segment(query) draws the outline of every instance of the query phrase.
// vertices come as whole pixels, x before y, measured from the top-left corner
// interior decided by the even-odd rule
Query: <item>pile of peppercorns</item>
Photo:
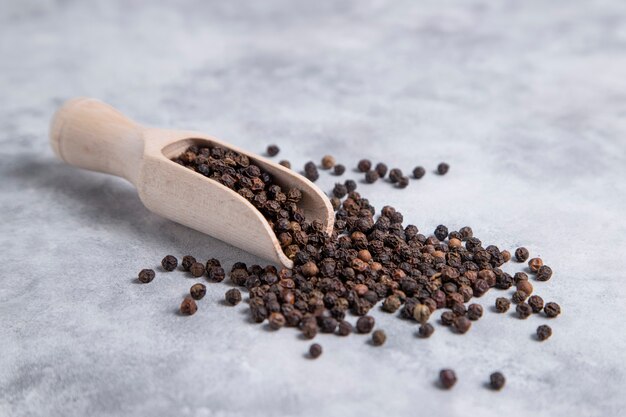
[[[377,347],[385,343],[387,335],[380,329],[374,331],[376,321],[367,313],[381,301],[383,310],[420,324],[416,335],[425,339],[434,333],[430,318],[437,309],[448,309],[440,315],[441,325],[450,326],[456,333],[465,334],[483,314],[483,306],[469,302],[484,295],[491,288],[506,290],[514,286],[516,290],[512,297],[519,319],[543,311],[547,317],[556,317],[561,311],[557,303],[545,303],[535,294],[527,273],[519,272],[512,276],[499,268],[511,259],[511,254],[493,245],[484,245],[468,226],[452,232],[444,225],[437,226],[432,236],[424,236],[415,225],[403,226],[404,216],[391,206],[385,206],[376,219],[374,207],[356,191],[357,185],[352,179],[334,187],[332,202],[335,212],[334,231],[329,235],[324,234],[324,225],[319,221],[308,222],[298,204],[302,195],[298,189],[284,190],[273,182],[273,178],[245,156],[231,150],[218,147],[192,145],[174,161],[194,171],[213,179],[234,190],[247,199],[264,215],[276,233],[286,255],[295,262],[293,269],[235,263],[230,272],[231,282],[248,290],[251,317],[256,323],[268,322],[271,329],[286,327],[298,328],[306,339],[313,339],[319,332],[346,336],[355,331],[362,334],[372,333],[372,344]],[[207,276],[210,281],[221,282],[227,275],[216,258],[203,263],[188,255],[183,258],[182,267],[194,277]],[[204,298],[206,286],[194,283],[179,310],[184,314],[194,314],[198,308],[195,301]],[[537,257],[527,263],[538,281],[548,281],[553,271]],[[387,175],[387,166],[379,164],[371,171],[371,162],[363,160],[357,168],[371,177]],[[338,175],[346,170],[327,155],[322,160],[323,169],[334,168]],[[441,374],[441,385],[449,389],[457,380],[452,370]],[[235,288],[226,293],[226,301],[233,306],[241,301],[241,293]],[[161,262],[166,271],[175,270],[179,261],[169,254]],[[494,304],[498,312],[508,311],[511,301],[500,296]],[[546,340],[552,332],[548,325],[537,328],[537,340]],[[155,275],[153,270],[142,270],[139,275],[140,282],[150,282]],[[526,248],[517,248],[514,257],[521,263],[529,259]],[[504,385],[504,376],[493,374],[491,385],[498,390]],[[308,178],[318,176],[316,164],[310,163],[304,168]],[[322,347],[315,343],[310,349],[310,357],[315,358],[322,354]],[[392,169],[388,174],[400,183],[404,177],[399,169]],[[349,312],[358,317],[355,328],[346,318]],[[272,157],[278,153],[278,147],[272,146],[267,151]],[[438,170],[444,175],[448,168],[446,164]]]

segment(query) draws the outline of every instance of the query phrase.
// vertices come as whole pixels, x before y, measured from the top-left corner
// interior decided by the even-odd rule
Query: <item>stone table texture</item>
[[[626,259],[624,255],[626,190],[626,3],[622,1],[382,1],[378,0],[326,1],[67,1],[4,0],[0,9],[0,250],[0,416],[569,416],[626,416]],[[274,142],[297,168],[330,152],[350,169],[341,179],[360,178],[352,169],[363,156],[409,171],[416,165],[426,166],[428,175],[401,191],[384,182],[358,187],[378,208],[391,203],[426,234],[442,223],[454,230],[469,224],[483,241],[511,251],[523,244],[555,270],[552,280],[535,284],[537,293],[562,305],[563,315],[549,322],[555,335],[543,344],[532,338],[537,326],[549,320],[536,315],[525,321],[492,312],[496,289],[479,300],[487,312],[463,337],[438,324],[431,340],[416,338],[417,326],[374,309],[377,325],[389,335],[385,346],[375,349],[364,336],[318,336],[325,353],[315,361],[305,358],[309,345],[293,328],[275,332],[249,322],[245,304],[230,308],[220,303],[229,283],[211,284],[194,317],[182,317],[175,312],[193,281],[180,272],[158,274],[150,285],[138,285],[135,274],[144,267],[156,268],[165,254],[220,258],[228,271],[236,260],[254,264],[263,260],[146,211],[132,187],[121,179],[71,168],[55,158],[48,144],[48,123],[55,109],[67,98],[90,95],[110,103],[137,120],[150,125],[201,130],[258,153]],[[455,368],[460,380],[451,392],[443,391],[434,384],[440,368]],[[506,388],[497,394],[484,386],[496,369],[507,375]],[[337,178],[321,171],[320,187],[329,192]],[[440,160],[452,165],[446,177],[432,174]],[[504,269],[511,273],[525,269],[513,261]]]

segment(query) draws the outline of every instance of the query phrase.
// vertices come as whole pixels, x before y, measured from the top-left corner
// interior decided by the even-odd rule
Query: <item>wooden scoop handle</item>
[[[144,150],[143,127],[125,116],[114,108],[98,100],[90,98],[76,98],[66,102],[55,114],[52,120],[50,130],[50,143],[56,155],[69,164],[81,168],[111,174],[122,177],[135,184],[139,173]]]

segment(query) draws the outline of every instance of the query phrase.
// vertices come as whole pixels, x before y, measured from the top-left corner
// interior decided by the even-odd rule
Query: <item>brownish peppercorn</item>
[[[371,184],[375,182],[379,179],[379,174],[374,170],[369,170],[371,171],[367,171],[365,175],[365,179],[366,183]]]
[[[347,187],[345,184],[337,183],[336,183],[333,189],[333,195],[338,198],[340,199],[346,196],[349,192]]]
[[[497,312],[501,313],[505,313],[510,307],[511,302],[506,298],[502,297],[498,297],[495,301],[495,308]]]
[[[458,333],[464,334],[465,333],[469,330],[471,326],[471,322],[468,318],[464,316],[459,316],[461,317],[456,317],[453,322],[453,325],[455,329]]]
[[[533,287],[531,283],[527,280],[520,280],[520,281],[516,283],[516,286],[517,290],[522,291],[528,295],[532,294],[533,290]]]
[[[418,335],[423,338],[429,338],[434,332],[434,327],[429,323],[425,323],[421,325],[420,326],[418,330]]]
[[[413,316],[416,321],[422,324],[426,323],[430,317],[431,313],[431,311],[429,307],[423,304],[419,304],[414,307],[413,312]]]
[[[518,290],[512,295],[512,299],[513,303],[518,304],[522,303],[523,302],[527,299],[528,295],[526,292],[519,290]]]
[[[506,380],[504,376],[501,372],[495,372],[490,375],[490,387],[495,390],[501,390],[504,386],[506,382]]]
[[[529,297],[527,301],[530,306],[531,306],[533,313],[538,313],[543,309],[544,303],[543,299],[537,295],[533,295]]]
[[[522,272],[518,272],[514,274],[514,281],[516,284],[521,281],[524,280],[528,280],[528,276],[526,273]]]
[[[336,164],[333,169],[333,173],[338,176],[340,176],[344,174],[346,169],[344,165],[340,164]]]
[[[183,270],[188,271],[189,271],[190,268],[192,264],[196,262],[196,260],[193,256],[189,255],[185,255],[182,260],[182,263],[181,263]]]
[[[386,335],[384,331],[382,330],[377,330],[373,332],[372,337],[372,344],[375,346],[380,346],[384,344],[386,340]]]
[[[286,320],[283,314],[279,312],[272,312],[269,316],[268,320],[269,326],[272,330],[277,330],[281,328],[286,324]]]
[[[557,303],[553,302],[549,302],[545,304],[544,309],[544,313],[545,313],[547,317],[552,318],[557,317],[561,312],[560,306]]]
[[[527,303],[523,302],[519,303],[516,307],[516,311],[520,319],[525,319],[529,317],[532,313],[532,308]]]
[[[390,295],[392,296],[387,297],[383,303],[383,307],[382,305],[383,310],[387,312],[392,313],[396,312],[400,307],[402,303],[399,297],[395,295]]]
[[[317,335],[318,329],[317,325],[314,320],[312,321],[308,321],[304,323],[301,327],[301,329],[303,336],[307,339],[312,339]]]
[[[457,380],[457,379],[456,375],[454,371],[450,369],[444,369],[440,371],[439,378],[440,383],[442,388],[446,389],[450,389],[451,388],[456,384]]]
[[[441,162],[437,167],[437,173],[440,175],[445,175],[449,170],[449,166],[447,163],[443,162]]]
[[[154,270],[150,269],[143,269],[139,272],[138,276],[138,280],[142,283],[149,283],[154,279],[155,275],[155,274]]]
[[[334,157],[330,155],[326,155],[322,158],[321,163],[321,167],[326,170],[333,168],[335,166],[336,162]]]
[[[449,248],[453,249],[457,249],[462,247],[462,241],[459,239],[455,238],[451,238],[448,244]]]
[[[331,201],[331,205],[336,212],[341,206],[341,200],[337,197],[333,196],[330,200]]]
[[[397,182],[397,187],[402,189],[407,187],[409,184],[409,178],[406,176],[401,176]]]
[[[470,320],[475,321],[481,318],[483,314],[483,309],[481,305],[477,304],[470,304],[467,309],[467,316]]]
[[[194,300],[190,297],[186,297],[182,302],[180,308],[181,315],[182,314],[187,315],[193,315],[197,310],[197,306]]]
[[[337,330],[337,334],[341,336],[346,336],[352,333],[353,327],[348,321],[342,320],[338,323]]]
[[[524,247],[520,247],[515,250],[515,256],[518,262],[525,262],[529,257],[529,251]]]
[[[195,262],[190,266],[189,271],[193,277],[201,277],[205,272],[205,268],[204,264],[199,262]]]
[[[375,320],[373,317],[369,316],[362,316],[357,320],[356,327],[359,333],[361,333],[366,334],[371,332],[375,324]]]
[[[372,165],[371,161],[367,159],[364,159],[360,160],[357,166],[357,168],[359,171],[364,173],[370,170]]]
[[[453,324],[455,317],[454,313],[450,311],[446,311],[442,313],[440,318],[442,325],[446,326],[450,326]]]
[[[537,275],[536,276],[537,280],[542,281],[547,281],[551,278],[552,274],[552,270],[549,266],[545,265],[541,265],[537,271]]]
[[[273,157],[277,155],[280,151],[279,147],[277,145],[273,144],[268,146],[266,151],[267,151],[268,156]]]
[[[426,172],[424,168],[422,166],[418,166],[414,168],[412,173],[415,179],[420,179],[424,176]]]
[[[208,273],[209,279],[214,281],[216,282],[220,282],[224,280],[225,276],[225,272],[223,268],[221,267],[213,267],[207,271]]]
[[[541,325],[536,329],[537,339],[540,341],[544,341],[549,338],[552,334],[552,330],[550,326],[546,325]]]
[[[190,289],[190,293],[191,297],[195,300],[199,300],[203,298],[205,296],[206,292],[206,287],[204,284],[198,283],[193,285]]]
[[[320,344],[315,343],[311,345],[309,349],[309,353],[310,357],[314,359],[318,358],[322,354],[323,350]]]
[[[536,273],[543,264],[543,261],[539,258],[533,258],[529,260],[528,265],[531,271]]]
[[[178,263],[177,258],[171,255],[166,255],[163,259],[161,263],[162,266],[165,271],[172,271],[177,267]]]
[[[225,301],[229,304],[233,306],[238,304],[242,300],[242,296],[240,291],[238,289],[234,288],[229,290],[225,293]]]
[[[505,263],[510,261],[511,257],[511,255],[509,251],[507,250],[505,250],[501,252],[502,257]]]
[[[319,272],[319,270],[317,266],[314,262],[310,261],[309,261],[302,266],[301,270],[302,274],[306,277],[311,277],[316,276]]]

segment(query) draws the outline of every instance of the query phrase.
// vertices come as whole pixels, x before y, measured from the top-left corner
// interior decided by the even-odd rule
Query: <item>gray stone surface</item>
[[[153,4],[136,1],[14,1],[3,1],[0,10],[0,243],[0,415],[5,416],[353,416],[376,415],[403,416],[626,416],[625,260],[624,255],[626,184],[626,4],[622,1],[339,1],[190,1]],[[309,346],[292,329],[273,333],[248,321],[244,304],[232,309],[219,303],[228,284],[211,285],[198,313],[189,319],[176,314],[177,306],[192,282],[181,273],[159,273],[151,285],[136,284],[135,275],[143,267],[156,267],[164,253],[220,258],[228,267],[235,261],[260,262],[244,252],[161,218],[144,209],[131,186],[120,179],[75,169],[56,161],[47,143],[47,123],[61,101],[77,95],[100,97],[142,122],[156,126],[198,129],[259,153],[273,141],[297,167],[330,151],[350,168],[363,156],[409,170],[418,163],[428,168],[428,176],[401,192],[384,183],[358,187],[378,207],[391,202],[426,233],[442,222],[455,229],[468,224],[482,240],[512,250],[523,244],[556,270],[552,281],[536,284],[537,293],[562,305],[564,314],[551,322],[555,336],[543,344],[532,339],[533,331],[547,319],[535,316],[525,321],[490,311],[463,337],[438,326],[431,340],[416,339],[416,326],[376,311],[377,324],[389,334],[384,348],[370,347],[366,337],[318,337],[326,352],[315,362],[303,357]],[[451,393],[441,391],[433,384],[441,367],[456,368],[460,381]],[[483,387],[491,371],[504,371],[508,387],[496,394]],[[451,172],[443,178],[431,173],[441,159],[451,163]],[[336,179],[322,172],[319,185],[328,191]],[[488,307],[500,293],[494,291],[479,301]],[[510,264],[507,272],[521,270],[520,264]]]

